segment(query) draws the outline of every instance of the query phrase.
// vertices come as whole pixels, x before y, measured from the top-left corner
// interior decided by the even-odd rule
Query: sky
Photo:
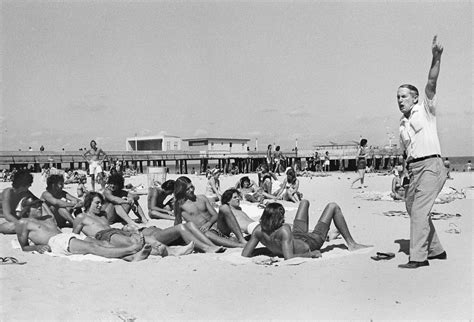
[[[285,150],[293,148],[297,139],[300,150],[331,142],[343,143],[368,138],[369,145],[380,146],[398,142],[399,111],[396,100],[397,86],[411,82],[423,92],[431,61],[431,41],[436,33],[444,48],[438,85],[438,128],[443,154],[447,156],[473,155],[472,60],[472,5],[470,1],[216,1],[16,1],[1,1],[1,69],[0,150],[8,151],[27,150],[30,145],[36,151],[42,145],[48,150],[76,150],[87,146],[92,138],[105,150],[124,150],[126,137],[166,134],[184,138],[203,137],[223,137],[248,138],[250,147],[254,149],[257,138],[260,151],[274,142]]]

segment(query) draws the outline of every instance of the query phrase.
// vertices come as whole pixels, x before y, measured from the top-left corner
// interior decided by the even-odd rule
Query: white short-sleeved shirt
[[[424,100],[416,104],[412,109],[409,117],[402,116],[399,129],[400,135],[400,143],[402,148],[406,151],[408,158],[419,158],[435,154],[441,155],[441,150],[438,136],[435,112],[436,102],[436,96],[431,100],[425,97]]]

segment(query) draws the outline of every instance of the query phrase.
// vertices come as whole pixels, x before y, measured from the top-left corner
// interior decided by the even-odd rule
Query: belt
[[[407,164],[411,164],[412,163],[421,161],[432,158],[440,158],[442,157],[438,154],[432,154],[434,155],[430,155],[418,158],[410,159],[412,160],[407,161]]]

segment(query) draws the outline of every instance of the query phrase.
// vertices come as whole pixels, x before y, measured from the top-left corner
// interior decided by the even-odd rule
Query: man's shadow
[[[409,255],[410,241],[411,240],[402,239],[398,239],[393,242],[399,244],[399,246],[400,248],[398,252],[402,252],[406,254],[407,255]]]

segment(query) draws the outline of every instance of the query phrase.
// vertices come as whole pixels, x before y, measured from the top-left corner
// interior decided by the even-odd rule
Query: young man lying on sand
[[[293,224],[293,230],[289,225],[284,223],[284,218],[285,210],[281,204],[277,203],[271,203],[267,205],[260,219],[260,224],[255,228],[249,241],[246,245],[242,252],[242,256],[247,257],[251,257],[256,246],[260,242],[268,248],[274,255],[283,256],[286,260],[295,257],[305,257],[316,258],[321,256],[320,250],[326,239],[332,220],[347,243],[349,251],[354,251],[365,248],[371,247],[371,246],[359,244],[355,242],[350,233],[340,207],[335,203],[329,203],[324,210],[317,224],[312,232],[308,232],[309,200],[302,200],[299,205]]]
[[[194,186],[189,178],[184,176],[181,176],[176,180],[174,193],[175,197],[175,225],[181,224],[183,219],[188,223],[194,223],[214,244],[226,247],[243,247],[245,244],[218,234],[215,230],[211,230],[212,226],[216,223],[218,216],[217,212],[211,205],[209,199],[202,195],[196,196],[194,193]]]
[[[42,193],[41,198],[50,209],[54,216],[59,228],[67,227],[71,227],[74,220],[73,213],[76,209],[80,209],[83,204],[81,200],[73,196],[64,190],[64,177],[61,175],[50,175],[47,179],[47,190]]]
[[[77,216],[74,223],[73,233],[78,234],[82,232],[88,237],[92,237],[98,240],[109,242],[114,246],[120,247],[129,246],[133,244],[138,233],[132,232],[110,227],[106,218],[101,215],[101,207],[104,200],[101,194],[94,192],[89,192],[85,197],[84,202],[85,212]],[[148,233],[143,233],[146,243],[152,246],[152,250],[151,255],[169,256],[177,256],[186,255],[192,253],[194,248],[194,242],[191,241],[188,245],[169,248],[162,244],[160,240],[157,240],[151,232],[153,227],[145,229]]]
[[[128,246],[120,247],[116,247],[109,243],[72,233],[63,233],[57,226],[56,222],[51,215],[43,216],[42,211],[42,201],[31,198],[25,198],[22,202],[21,218],[16,226],[17,237],[23,251],[38,251],[39,253],[50,252],[61,255],[84,254],[92,254],[109,258],[120,258],[129,261],[139,261],[147,258],[151,251],[151,246],[144,243],[144,236],[137,235],[132,244]],[[36,245],[29,245],[30,240]]]
[[[133,211],[138,218],[140,223],[146,223],[148,220],[138,202],[139,196],[124,190],[124,177],[117,173],[110,176],[108,180],[108,185],[103,193],[104,199],[103,210],[106,212],[108,221],[111,224],[117,222],[121,222],[128,225],[138,227],[134,221],[129,216],[130,211]]]

